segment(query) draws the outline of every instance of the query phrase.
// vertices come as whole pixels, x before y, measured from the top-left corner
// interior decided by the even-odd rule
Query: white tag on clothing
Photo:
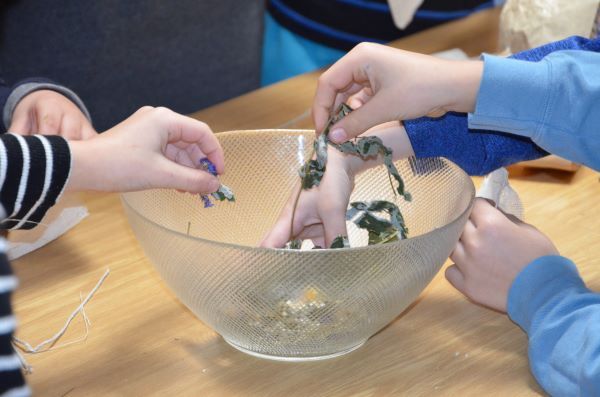
[[[419,7],[423,2],[423,0],[388,0],[389,7],[390,7],[393,20],[396,27],[402,30],[406,28],[410,23],[413,19],[416,12]]]

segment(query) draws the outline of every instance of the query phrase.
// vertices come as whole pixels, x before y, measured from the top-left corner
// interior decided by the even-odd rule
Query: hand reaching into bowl
[[[281,248],[289,241],[293,239],[311,239],[316,246],[329,247],[336,237],[342,235],[347,235],[346,226],[346,212],[354,184],[355,176],[366,169],[382,164],[381,158],[365,161],[358,157],[342,153],[329,145],[328,150],[328,158],[326,170],[320,185],[311,189],[301,191],[295,211],[293,230],[291,226],[292,216],[297,195],[300,184],[295,187],[276,223],[263,239],[260,246],[274,248]],[[406,132],[399,122],[390,122],[378,126],[368,131],[362,136],[376,135],[382,139],[384,144],[393,150],[395,160],[412,156],[413,152]]]
[[[72,170],[67,186],[67,190],[128,191],[133,191],[154,188],[172,188],[187,192],[205,194],[215,192],[219,187],[219,180],[209,173],[197,168],[202,158],[207,158],[215,165],[218,175],[224,171],[224,160],[222,148],[210,129],[206,124],[164,108],[143,107],[124,121],[101,135],[85,141],[71,141]]]
[[[313,115],[317,131],[322,131],[332,111],[342,103],[349,101],[351,107],[363,106],[332,126],[329,136],[332,141],[340,143],[357,136],[376,125],[393,120],[406,120],[426,116],[440,116],[449,111],[469,112],[473,110],[483,70],[483,63],[479,61],[450,61],[431,56],[404,51],[377,44],[361,43],[320,76],[313,105]]]
[[[298,199],[293,219],[294,225],[291,229],[292,216],[300,184],[296,185],[276,223],[261,242],[261,247],[282,248],[289,241],[296,238],[301,239],[311,239],[316,246],[329,247],[338,235],[347,235],[345,218],[350,196],[354,186],[354,178],[356,174],[355,163],[348,157],[330,146],[328,150],[328,157],[327,168],[320,185],[308,190],[302,190]]]

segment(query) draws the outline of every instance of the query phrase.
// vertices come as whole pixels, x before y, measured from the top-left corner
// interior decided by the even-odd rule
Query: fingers
[[[335,104],[339,105],[342,101],[341,99],[337,100],[338,94],[344,93],[348,96],[359,91],[363,87],[369,85],[369,79],[360,66],[359,59],[353,50],[333,65],[319,77],[314,99],[312,111],[316,128],[319,132],[323,130],[330,115],[334,109]]]
[[[197,167],[201,160],[207,157],[197,145],[188,145],[185,149],[186,151],[188,156],[193,164]]]
[[[272,228],[263,239],[260,244],[261,247],[274,248],[280,248],[284,247],[287,242],[291,239],[290,233],[291,229],[290,225],[291,219],[291,213],[284,212]]]
[[[67,115],[64,115],[62,121],[60,128],[59,126],[60,135],[68,140],[78,140],[82,139],[81,132],[82,125],[80,119],[71,117]]]
[[[451,265],[446,269],[445,274],[446,279],[459,291],[464,294],[465,282],[465,278],[463,274],[460,270],[456,265]]]
[[[203,122],[166,110],[168,113],[167,117],[160,117],[167,120],[168,143],[176,143],[182,141],[191,144],[196,144],[200,150],[215,166],[219,174],[223,173],[224,169],[224,153],[217,139],[210,128]],[[160,116],[164,116],[164,113]]]
[[[466,252],[464,244],[460,241],[456,243],[456,245],[452,253],[451,252],[450,258],[455,264],[459,264],[463,262],[466,256]]]
[[[60,135],[68,140],[83,140],[91,138],[97,135],[97,134],[85,117],[79,111],[75,114],[71,113],[63,113],[60,124],[55,133]],[[40,133],[45,134],[51,134],[44,131],[51,131],[53,122],[52,120],[50,127],[46,126],[41,127],[45,129],[40,129]],[[59,116],[55,114],[51,117],[56,120]]]
[[[33,131],[31,118],[28,112],[24,111],[19,112],[15,111],[13,115],[11,124],[8,129],[8,132],[24,135],[31,134]]]
[[[92,138],[97,136],[98,134],[91,124],[87,119],[85,119],[82,126],[80,136],[82,140],[84,140]]]
[[[347,103],[350,98],[354,98],[357,94],[358,95],[365,90],[365,86],[363,84],[353,83],[349,86],[339,92],[336,97],[332,110],[335,112],[339,107],[343,103]]]
[[[469,218],[466,223],[462,233],[459,240],[460,242],[465,243],[465,241],[469,241],[473,239],[475,236],[477,232],[476,228],[472,221]]]
[[[477,228],[484,225],[494,221],[498,214],[502,214],[486,199],[482,198],[476,198],[473,207],[472,211],[469,218],[471,221]]]
[[[215,177],[204,171],[176,163],[163,157],[160,157],[155,163],[156,171],[152,174],[156,179],[153,184],[156,187],[177,189],[183,191],[196,194],[206,194],[214,192],[219,188],[220,184],[219,180]]]
[[[293,236],[290,234],[296,232],[291,230],[292,215],[295,209],[294,206],[298,192],[301,188],[300,184],[297,184],[292,191],[289,198],[278,219],[275,224],[265,236],[260,244],[261,247],[276,248],[282,248]],[[301,225],[302,221],[298,219],[301,215],[301,214],[296,213],[294,220],[297,225]],[[300,200],[296,208],[301,207]]]
[[[347,102],[350,107],[355,110],[359,108],[363,105],[369,100],[370,100],[372,95],[373,95],[372,91],[368,86],[350,97]]]
[[[329,136],[332,141],[336,143],[342,143],[363,133],[367,130],[375,126],[389,121],[393,121],[394,117],[389,116],[387,108],[390,106],[382,95],[375,95],[358,109],[350,113],[331,128],[331,132]]]
[[[36,132],[41,134],[52,135],[58,134],[60,132],[60,128],[63,115],[62,111],[51,106],[49,107],[40,106],[36,109],[36,113],[38,128]]]
[[[193,162],[186,151],[182,149],[177,148],[175,145],[169,144],[165,149],[164,153],[167,158],[181,165],[192,168],[198,168],[198,162]]]

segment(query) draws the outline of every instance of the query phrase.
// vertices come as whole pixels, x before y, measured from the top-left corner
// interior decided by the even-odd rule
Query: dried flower
[[[235,198],[232,190],[228,187],[222,184],[216,192],[211,193],[211,196],[218,201],[222,201],[226,200],[234,202]],[[217,176],[216,166],[207,158],[202,158],[199,162],[200,168],[205,171],[208,172],[214,176]],[[210,201],[209,195],[200,195],[201,199],[203,200],[204,208],[209,208],[215,205]]]

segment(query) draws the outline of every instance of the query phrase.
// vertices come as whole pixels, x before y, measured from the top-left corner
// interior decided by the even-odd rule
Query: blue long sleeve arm
[[[475,111],[470,117],[469,126],[511,132],[501,137],[493,133],[475,129],[465,133],[466,121],[463,115],[451,115],[451,119],[440,122],[445,128],[462,138],[460,151],[446,148],[458,163],[481,173],[529,155],[542,148],[600,170],[600,76],[597,71],[600,65],[599,40],[572,38],[516,56],[531,63],[485,56],[484,73]],[[587,289],[573,262],[561,256],[547,256],[533,261],[520,273],[511,287],[508,298],[508,315],[528,334],[530,366],[533,374],[542,387],[551,395],[564,396],[600,396],[600,294]],[[472,167],[473,158],[463,153],[482,148],[485,152],[475,160],[483,162],[483,168]],[[478,148],[474,148],[467,140],[474,136]],[[559,51],[575,49],[584,51]]]
[[[527,266],[517,277],[510,289],[507,308],[510,318],[527,333],[529,342],[528,350],[531,370],[537,381],[551,396],[600,396],[600,294],[593,292],[586,288],[573,263],[568,259],[558,256],[545,256],[537,259]]]
[[[529,137],[482,129],[469,129],[467,114],[452,113],[437,119],[427,118],[405,121],[405,127],[416,156],[421,157],[443,156],[455,162],[471,175],[482,175],[490,172],[497,168],[521,161],[534,159],[546,156],[547,152]],[[553,52],[565,50],[577,50],[591,52],[600,52],[600,39],[591,40],[579,37],[572,37],[567,39],[513,55],[514,59],[531,62],[537,62]]]
[[[600,155],[598,126],[600,109],[598,65],[600,61],[596,52],[600,52],[600,41],[574,37],[518,54],[513,58],[533,62],[530,66],[508,60],[486,59],[482,85],[475,114],[471,116],[471,126],[487,127],[514,133],[510,135],[484,130],[468,129],[467,116],[452,114],[442,119],[422,119],[406,122],[407,130],[417,156],[445,156],[456,162],[472,174],[482,174],[504,165],[545,155],[543,148],[598,169]],[[564,396],[600,396],[600,295],[587,289],[574,264],[568,259],[557,256],[547,256],[533,261],[520,273],[511,287],[508,298],[508,315],[528,334],[530,366],[533,374],[542,387],[551,395]],[[512,90],[510,99],[505,96],[511,84],[520,85],[518,93]],[[518,67],[527,69],[526,75],[510,68]],[[503,103],[503,110],[493,109],[497,103]],[[581,50],[564,52],[546,57],[551,53],[565,50]],[[496,78],[496,73],[504,77],[502,81]],[[491,94],[490,89],[500,90]]]
[[[600,171],[600,73],[600,53],[581,51],[560,51],[549,55],[538,62],[527,62],[490,56],[485,56],[484,71],[474,114],[469,114],[469,126],[473,128],[481,128],[507,132],[529,138],[539,146],[552,153],[595,169]]]

